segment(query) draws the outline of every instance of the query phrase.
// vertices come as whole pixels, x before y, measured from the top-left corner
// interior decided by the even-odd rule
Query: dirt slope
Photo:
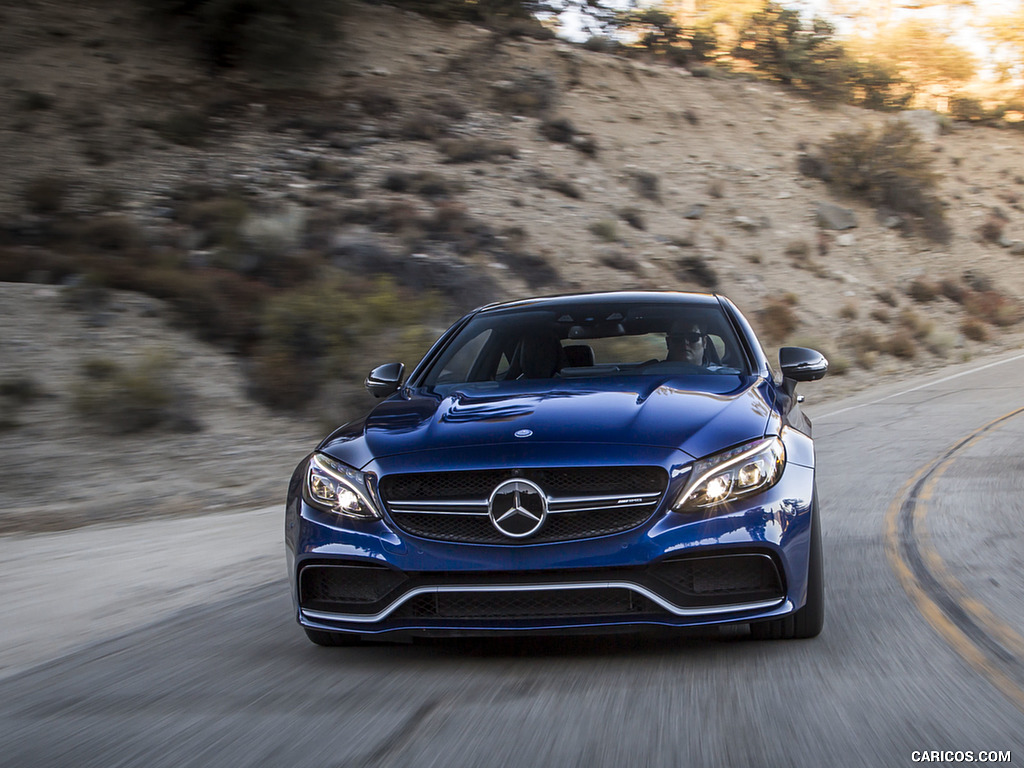
[[[505,260],[443,243],[418,256],[431,265],[456,265],[488,277],[490,293],[458,295],[451,315],[487,299],[556,291],[625,288],[699,288],[711,279],[760,325],[772,321],[759,313],[784,295],[798,323],[785,340],[824,348],[845,371],[806,393],[813,399],[1019,346],[1019,330],[989,328],[986,342],[964,338],[964,307],[947,298],[916,302],[905,293],[913,279],[987,282],[1013,297],[1024,295],[1024,263],[1009,244],[1024,237],[1024,133],[965,126],[942,131],[931,117],[917,118],[940,171],[954,237],[944,246],[888,228],[868,206],[833,198],[823,183],[800,175],[797,157],[832,134],[893,118],[850,108],[823,109],[776,87],[746,80],[693,77],[689,72],[588,51],[556,41],[494,40],[489,31],[468,25],[440,26],[381,4],[357,6],[313,93],[263,92],[239,74],[212,78],[170,34],[162,37],[125,2],[82,4],[53,0],[6,6],[0,11],[0,160],[0,212],[12,231],[33,225],[24,190],[34,177],[59,172],[72,180],[67,207],[102,216],[97,192],[117,190],[117,212],[133,217],[153,241],[188,250],[190,233],[166,216],[167,197],[184,183],[237,183],[258,199],[266,218],[293,212],[330,223],[326,244],[374,235],[351,214],[397,203],[431,215],[451,204],[472,222],[485,222],[519,259]],[[326,429],[323,423],[273,415],[248,401],[240,361],[168,327],[168,312],[153,300],[122,294],[102,321],[69,307],[59,286],[1,284],[0,349],[5,378],[32,374],[46,396],[10,409],[14,425],[0,433],[0,530],[49,529],[111,519],[266,504],[282,498],[289,469]],[[83,360],[98,356],[135,361],[156,348],[178,360],[170,374],[187,390],[198,432],[156,431],[128,437],[107,434],[72,408]],[[196,104],[210,108],[209,133],[201,146],[183,146],[151,127]],[[894,334],[905,311],[916,328],[913,359],[856,350],[849,339],[866,330],[883,339]],[[457,191],[443,201],[387,187],[396,171],[433,174]],[[859,226],[843,232],[821,229],[815,213],[820,202],[834,202],[854,211]],[[484,141],[501,150],[484,161],[450,162],[450,141]],[[540,129],[552,117],[570,120],[579,145],[551,141]],[[982,241],[978,230],[999,209],[1005,244]],[[326,166],[344,168],[344,189],[309,174]],[[456,113],[436,138],[417,131],[444,111]],[[398,240],[381,236],[384,250],[398,248]]]

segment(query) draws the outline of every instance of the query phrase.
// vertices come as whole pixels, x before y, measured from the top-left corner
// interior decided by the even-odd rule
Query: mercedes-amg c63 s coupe
[[[532,633],[605,632],[747,623],[754,638],[807,638],[820,633],[824,614],[821,535],[815,488],[815,459],[809,422],[800,409],[795,383],[822,378],[829,363],[813,349],[782,347],[777,367],[768,360],[748,322],[728,299],[717,295],[668,292],[616,292],[539,298],[488,305],[467,314],[444,333],[407,377],[402,363],[383,364],[370,372],[365,385],[381,402],[365,416],[334,431],[301,461],[290,481],[286,511],[286,546],[295,616],[313,643],[342,646],[365,637],[394,638]]]

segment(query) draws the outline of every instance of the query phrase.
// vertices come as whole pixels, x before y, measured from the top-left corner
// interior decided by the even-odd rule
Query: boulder
[[[831,203],[824,202],[818,204],[816,215],[818,226],[824,229],[841,230],[856,228],[858,225],[855,212]]]

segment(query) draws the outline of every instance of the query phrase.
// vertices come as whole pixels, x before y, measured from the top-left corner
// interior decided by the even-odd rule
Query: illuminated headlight
[[[781,476],[785,463],[785,450],[780,438],[774,437],[747,444],[696,462],[690,475],[692,479],[674,504],[672,509],[678,512],[704,509],[728,502],[733,502],[766,490],[775,484]]]
[[[371,500],[372,496],[367,483],[367,475],[344,465],[322,454],[314,454],[310,459],[307,471],[306,486],[306,500],[315,506],[346,516],[360,518],[381,518],[376,506]]]

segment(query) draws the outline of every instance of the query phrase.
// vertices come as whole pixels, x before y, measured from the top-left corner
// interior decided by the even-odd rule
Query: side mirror
[[[401,385],[405,367],[403,363],[394,362],[382,365],[375,368],[369,373],[365,381],[365,386],[368,392],[376,398],[383,398],[397,391]]]
[[[812,381],[820,379],[825,375],[828,369],[828,361],[822,354],[812,349],[800,347],[782,347],[779,352],[779,360],[784,379],[789,379],[796,382]]]

